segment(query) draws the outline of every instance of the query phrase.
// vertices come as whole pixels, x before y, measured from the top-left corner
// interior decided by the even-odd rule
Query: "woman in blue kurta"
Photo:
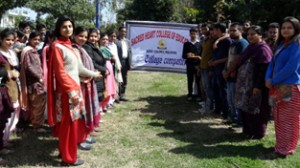
[[[276,138],[275,152],[280,156],[284,156],[295,153],[296,148],[298,143],[300,127],[300,58],[300,52],[299,39],[300,25],[299,21],[295,18],[291,17],[286,17],[281,25],[279,42],[278,43],[279,45],[276,50],[273,58],[268,68],[266,75],[266,86],[272,90],[278,93],[274,94],[270,91],[270,96],[274,95],[280,98],[282,93],[283,97],[271,102],[275,102],[273,110],[274,114],[274,122],[275,126]],[[284,93],[278,90],[279,86],[281,88],[285,87],[287,91]],[[283,96],[285,95],[291,95],[289,96]]]

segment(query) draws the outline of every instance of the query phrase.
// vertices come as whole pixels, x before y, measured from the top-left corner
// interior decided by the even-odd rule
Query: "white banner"
[[[189,40],[189,31],[191,27],[195,27],[195,25],[185,24],[164,23],[160,22],[146,22],[132,21],[126,23],[128,31],[128,38],[131,42],[132,51],[133,55],[132,60],[132,64],[133,70],[149,70],[160,71],[175,72],[179,72],[183,73],[186,69],[185,61],[182,57],[182,51],[184,43]]]

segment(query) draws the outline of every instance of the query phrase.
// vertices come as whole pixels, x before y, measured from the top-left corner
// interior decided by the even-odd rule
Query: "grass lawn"
[[[248,140],[241,134],[241,130],[230,130],[228,125],[223,125],[220,117],[209,114],[202,115],[196,112],[198,107],[196,102],[188,103],[185,101],[187,92],[186,85],[186,76],[178,74],[147,72],[130,72],[127,96],[130,100],[129,102],[118,104],[111,114],[106,114],[103,118],[104,121],[101,126],[102,132],[96,137],[97,143],[93,145],[93,149],[89,152],[83,151],[79,151],[80,157],[86,161],[82,167],[129,168],[202,168],[206,167],[219,168],[245,168],[243,167],[259,168],[280,167],[285,168],[300,167],[300,157],[299,150],[296,154],[285,159],[267,159],[271,152],[270,147],[274,146],[275,142],[273,122],[269,122],[268,132],[265,138],[261,140]],[[58,142],[55,138],[29,130],[20,137],[13,136],[13,141],[15,141],[15,154],[2,156],[9,161],[9,167],[54,167],[59,166],[60,159],[57,158],[58,152],[57,148]]]

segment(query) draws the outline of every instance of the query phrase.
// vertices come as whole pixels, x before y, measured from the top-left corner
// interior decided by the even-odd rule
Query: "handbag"
[[[273,107],[276,106],[281,103],[285,103],[291,100],[292,98],[292,89],[293,85],[287,84],[279,84],[274,86],[270,89],[269,90],[269,105]],[[274,59],[273,60],[274,64],[273,73],[273,78],[275,75],[275,71],[276,59],[279,54],[287,45],[282,45],[281,48],[278,49],[274,55]]]
[[[245,112],[251,114],[256,114],[260,113],[260,107],[262,98],[262,94],[253,95],[252,90],[253,90],[254,70],[255,65],[253,61],[253,57],[250,57],[245,63],[240,66],[237,75],[236,87],[235,100],[235,104],[236,108],[240,109]]]
[[[282,103],[290,101],[292,98],[292,85],[284,84],[275,85],[275,86],[269,90],[269,105],[271,106],[275,106],[279,104],[280,103]]]

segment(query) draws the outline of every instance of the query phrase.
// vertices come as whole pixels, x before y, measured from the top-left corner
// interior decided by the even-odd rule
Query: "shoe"
[[[3,155],[14,153],[14,151],[12,150],[6,149],[2,149],[0,152],[0,154],[4,154]]]
[[[199,104],[197,105],[204,106],[205,106],[205,102],[201,101],[197,103]]]
[[[207,112],[205,108],[199,108],[198,110],[200,114],[205,114]]]
[[[103,112],[108,114],[113,112],[110,110],[106,110],[108,109],[104,110],[103,111]]]
[[[93,131],[97,132],[101,132],[101,129],[98,127],[93,129],[95,130]]]
[[[124,98],[120,98],[119,101],[124,101],[125,102],[130,101],[128,99],[123,97]]]
[[[190,96],[188,96],[187,98],[187,102],[188,100],[189,102],[193,100],[194,99]]]
[[[42,128],[36,128],[35,131],[39,133],[46,133],[48,131],[46,129]]]
[[[222,124],[227,125],[231,125],[232,123],[232,121],[230,120],[226,120],[222,122]]]
[[[57,158],[61,158],[61,154],[59,154],[58,153]],[[77,159],[80,159],[80,157],[81,156],[77,155]]]
[[[231,124],[232,128],[241,128],[242,126],[236,123],[233,123]]]
[[[120,100],[118,99],[117,98],[114,102],[118,104],[120,103]]]
[[[78,159],[77,160],[75,163],[69,163],[61,162],[61,166],[69,167],[70,166],[79,166],[83,164],[84,164],[84,160]]]
[[[204,99],[200,97],[197,97],[196,101],[200,103],[201,102],[203,102],[204,104]]]
[[[267,150],[271,152],[275,152],[275,147],[271,147],[267,148]]]
[[[114,108],[113,104],[109,104],[107,107],[107,109],[113,109]]]
[[[267,154],[266,154],[261,158],[265,159],[274,160],[279,158],[283,159],[287,158],[287,155],[284,155],[276,152],[272,152]]]
[[[94,137],[98,136],[99,134],[100,136],[99,132],[91,132],[90,135]]]
[[[3,147],[6,148],[10,148],[14,146],[12,143],[8,142],[3,142]]]
[[[8,161],[3,159],[3,158],[0,157],[0,165],[3,166],[1,165],[5,165],[9,162]]]
[[[90,144],[83,142],[84,143],[80,143],[78,147],[80,150],[86,150],[87,151],[92,149],[92,146]]]
[[[85,143],[90,144],[92,144],[96,143],[96,140],[91,138],[87,138],[85,141]]]
[[[215,114],[221,114],[221,111],[220,110],[216,110],[216,109],[212,112]]]
[[[282,154],[277,152],[275,152],[275,153],[278,159],[279,158],[287,158],[287,155]]]

